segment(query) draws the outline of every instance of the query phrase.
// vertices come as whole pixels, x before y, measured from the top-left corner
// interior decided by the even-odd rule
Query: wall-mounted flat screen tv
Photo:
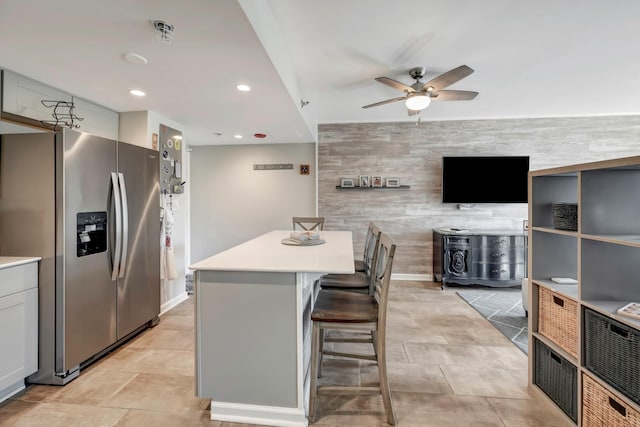
[[[528,186],[529,156],[466,156],[464,157],[443,157],[442,174],[442,197],[443,203],[471,204],[480,203],[528,203]]]

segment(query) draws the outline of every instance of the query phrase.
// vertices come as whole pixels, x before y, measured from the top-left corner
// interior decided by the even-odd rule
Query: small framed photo
[[[371,183],[372,187],[382,187],[383,185],[382,177],[380,176],[372,176],[372,178]]]
[[[310,165],[306,164],[301,164],[300,167],[300,174],[305,175],[309,175],[310,171]]]
[[[359,178],[360,187],[369,187],[370,185],[370,180],[368,175],[360,175]]]
[[[354,179],[352,178],[342,178],[340,184],[341,187],[354,187]]]
[[[400,185],[400,183],[399,178],[387,178],[386,181],[386,187],[399,187]]]

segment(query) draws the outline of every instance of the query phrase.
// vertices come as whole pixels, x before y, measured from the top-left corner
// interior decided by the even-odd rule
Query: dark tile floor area
[[[525,311],[522,305],[522,295],[520,287],[514,288],[508,288],[473,287],[469,288],[458,288],[457,293],[493,325],[497,329],[508,338],[524,352],[528,353],[528,319],[525,314]]]

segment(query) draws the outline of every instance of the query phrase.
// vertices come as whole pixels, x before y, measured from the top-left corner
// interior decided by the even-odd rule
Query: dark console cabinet
[[[472,231],[464,232],[439,229],[433,231],[433,265],[434,277],[436,281],[441,281],[443,287],[447,284],[470,285],[480,285],[502,287],[520,285],[522,278],[526,276],[527,268],[527,236],[521,231]]]

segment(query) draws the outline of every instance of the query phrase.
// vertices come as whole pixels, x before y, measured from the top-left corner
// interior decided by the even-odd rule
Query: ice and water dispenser
[[[80,257],[107,251],[107,212],[82,212],[77,214],[77,256]]]

